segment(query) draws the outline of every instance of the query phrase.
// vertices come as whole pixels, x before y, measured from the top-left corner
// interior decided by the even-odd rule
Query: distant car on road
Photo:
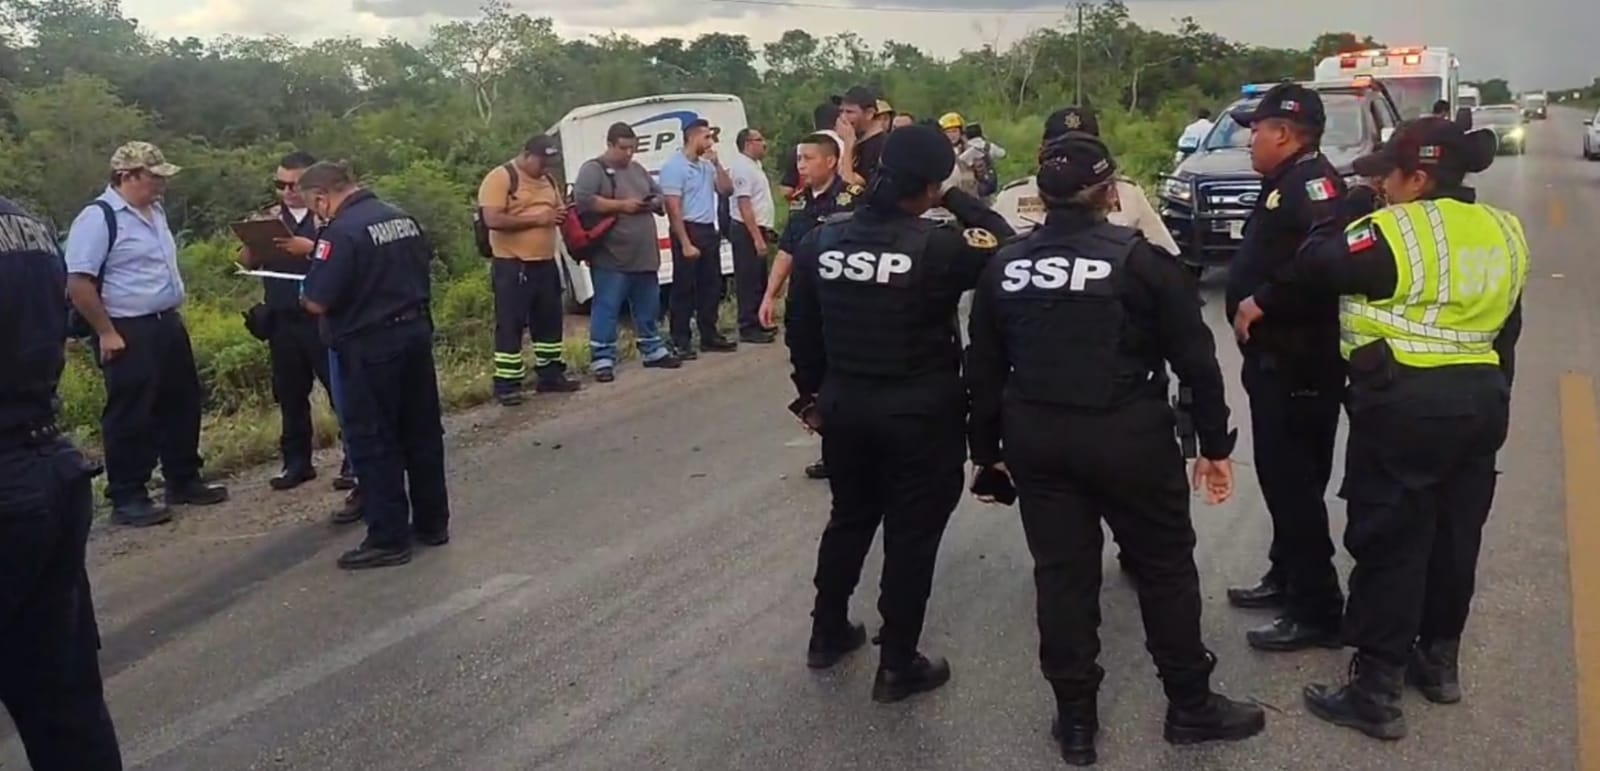
[[[1600,110],[1595,115],[1584,121],[1585,130],[1583,138],[1583,157],[1588,160],[1600,160]]]
[[[1475,129],[1486,129],[1494,132],[1499,143],[1498,153],[1524,154],[1526,149],[1526,127],[1527,119],[1518,105],[1513,104],[1483,106],[1472,111],[1472,124]]]

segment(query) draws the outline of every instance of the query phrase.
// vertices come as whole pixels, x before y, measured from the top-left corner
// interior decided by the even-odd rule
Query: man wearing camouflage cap
[[[65,248],[69,298],[79,318],[72,333],[92,344],[106,381],[107,400],[101,420],[109,498],[113,506],[113,522],[133,526],[156,525],[171,519],[166,506],[152,502],[146,487],[159,459],[166,486],[166,505],[211,505],[227,500],[227,489],[204,482],[198,448],[203,394],[187,330],[178,311],[186,296],[176,245],[161,202],[169,178],[182,171],[149,142],[130,142],[118,148],[112,156],[107,190],[82,210],[70,228]]]

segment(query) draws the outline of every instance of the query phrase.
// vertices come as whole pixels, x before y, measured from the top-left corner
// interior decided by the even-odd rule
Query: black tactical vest
[[[1024,401],[1100,411],[1115,406],[1125,392],[1152,378],[1152,368],[1124,352],[1128,321],[1119,292],[1126,277],[1125,261],[1138,240],[1136,230],[1103,223],[1067,236],[1040,229],[1025,240],[1006,247],[996,258],[1003,264],[999,283],[987,289],[995,294],[995,306],[1013,368],[1009,385],[1013,394]]]
[[[891,379],[907,378],[939,371],[956,372],[960,364],[959,343],[949,322],[958,296],[938,285],[936,266],[930,265],[926,255],[929,237],[938,224],[923,219],[906,217],[884,222],[865,221],[841,213],[824,222],[818,240],[818,292],[828,370],[839,374]]]

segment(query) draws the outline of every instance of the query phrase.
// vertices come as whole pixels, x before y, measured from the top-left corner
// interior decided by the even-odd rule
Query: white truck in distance
[[[1481,106],[1481,95],[1480,91],[1477,87],[1469,85],[1463,85],[1458,88],[1457,95],[1457,109],[1465,108],[1470,109],[1474,109]]]
[[[748,125],[745,109],[740,97],[723,94],[691,93],[650,96],[574,108],[546,132],[557,139],[561,148],[562,176],[570,190],[581,166],[604,152],[609,126],[620,121],[631,126],[639,139],[635,158],[654,178],[668,159],[683,147],[683,128],[702,117],[710,123],[715,136],[717,153],[724,159],[734,156],[736,133]],[[572,259],[563,245],[561,250],[562,272],[569,307],[580,308],[593,296],[593,284],[587,266]],[[661,255],[660,282],[664,287],[672,283],[673,269],[667,217],[657,216],[658,247]],[[724,240],[720,247],[721,272],[725,277],[733,274],[732,247]]]

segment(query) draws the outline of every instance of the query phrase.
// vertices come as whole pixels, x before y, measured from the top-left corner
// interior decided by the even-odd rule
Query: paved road
[[[859,654],[836,672],[816,676],[803,667],[815,542],[828,505],[825,487],[797,473],[817,452],[782,412],[788,387],[781,349],[705,359],[678,374],[625,370],[619,383],[568,398],[545,420],[488,411],[453,420],[454,542],[402,568],[351,575],[334,570],[333,558],[358,538],[312,520],[307,511],[332,504],[330,492],[270,495],[252,480],[228,508],[194,513],[160,533],[100,533],[93,544],[109,694],[130,769],[279,769],[1027,769],[1059,766],[1047,736],[1051,701],[1036,665],[1030,566],[1015,512],[964,502],[945,539],[925,647],[953,659],[955,678],[946,689],[899,706],[877,706],[867,699],[875,657]],[[1245,443],[1239,496],[1221,508],[1196,507],[1208,640],[1220,657],[1219,686],[1269,706],[1268,733],[1232,746],[1173,749],[1159,739],[1163,703],[1142,643],[1134,594],[1106,559],[1102,767],[1109,769],[1562,769],[1576,767],[1578,736],[1563,474],[1561,375],[1568,370],[1595,372],[1600,269],[1588,263],[1600,226],[1600,165],[1578,161],[1577,115],[1557,110],[1551,122],[1533,125],[1530,155],[1503,159],[1479,181],[1486,199],[1523,215],[1535,250],[1512,431],[1464,658],[1465,704],[1439,709],[1410,696],[1411,738],[1383,746],[1309,718],[1299,701],[1302,683],[1342,675],[1346,656],[1332,651],[1272,657],[1249,652],[1242,630],[1268,617],[1226,608],[1223,589],[1254,578],[1264,565],[1266,518]],[[1245,423],[1234,352],[1223,345],[1238,422]],[[0,768],[25,767],[12,740],[0,752]],[[1217,301],[1206,310],[1220,341],[1228,341]],[[875,624],[870,591],[856,600],[858,616]]]

